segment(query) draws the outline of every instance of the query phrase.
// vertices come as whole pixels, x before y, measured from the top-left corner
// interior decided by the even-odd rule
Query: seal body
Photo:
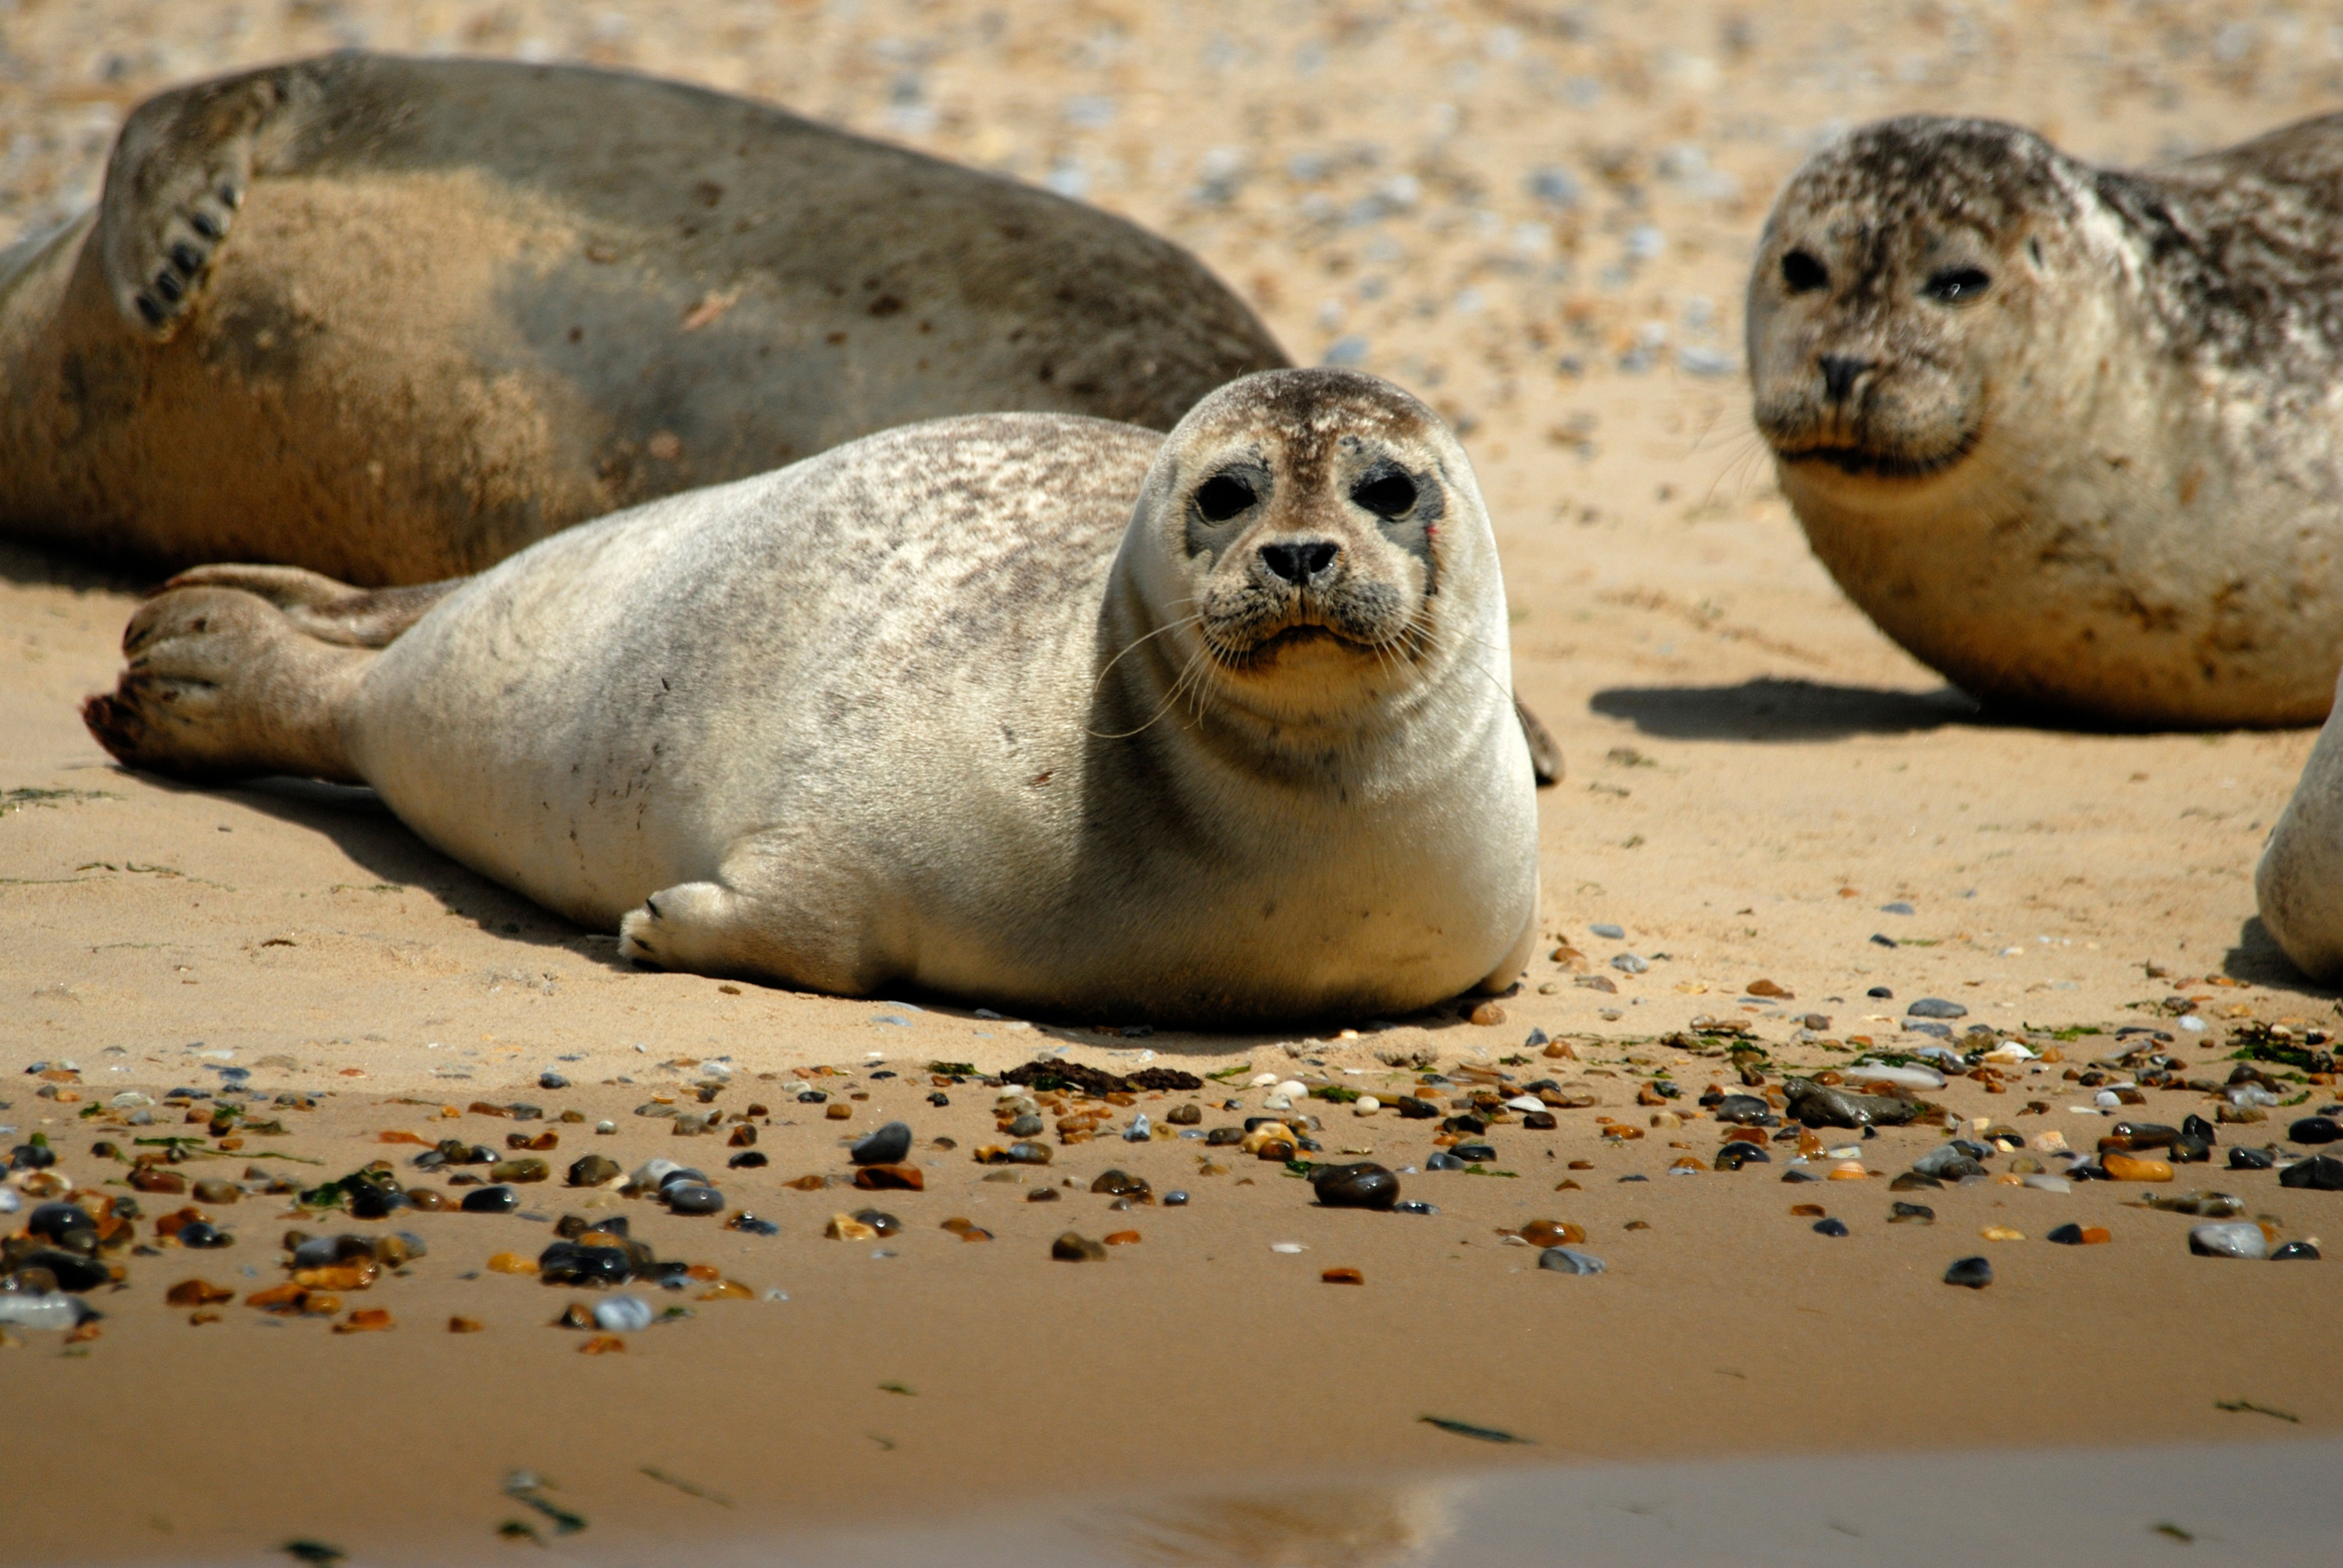
[[[2295,964],[2316,981],[2329,986],[2343,984],[2343,703],[2339,703],[2316,741],[2295,791],[2275,824],[2256,869],[2258,911],[2264,926]]]
[[[1531,757],[1510,699],[1504,603],[1491,530],[1464,455],[1434,416],[1388,385],[1350,372],[1291,371],[1248,377],[1204,400],[1166,439],[1132,427],[1061,416],[976,416],[882,433],[769,475],[666,499],[556,536],[451,591],[380,651],[318,639],[287,617],[271,579],[222,568],[153,599],[130,627],[123,684],[86,710],[99,739],[132,764],[198,776],[291,770],[370,782],[405,822],[455,858],[587,925],[621,928],[624,951],[649,963],[859,994],[904,983],[1022,1009],[1220,1025],[1405,1010],[1518,974],[1535,929],[1536,834]]]
[[[886,427],[959,413],[1011,409],[1070,411],[1165,429],[1212,387],[1287,360],[1253,315],[1188,254],[1111,216],[1019,184],[831,130],[746,99],[634,75],[574,67],[346,53],[166,92],[133,112],[112,155],[99,206],[75,224],[0,252],[0,531],[150,567],[231,559],[293,563],[361,585],[416,583],[478,570],[554,530],[657,496],[764,471]]]
[[[2343,656],[2343,116],[2315,120],[2146,176],[2096,169],[2006,124],[1920,116],[1865,126],[1815,156],[1778,197],[1761,241],[1747,299],[1754,418],[1815,551],[1854,600],[1906,648],[1979,698],[2083,720],[2134,726],[2209,727],[2309,724],[2324,716]]]

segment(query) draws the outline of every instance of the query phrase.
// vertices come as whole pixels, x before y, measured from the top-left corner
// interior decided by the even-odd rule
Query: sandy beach
[[[620,966],[611,933],[577,930],[427,850],[365,791],[285,780],[204,791],[119,770],[81,729],[77,701],[110,683],[142,583],[61,557],[0,546],[0,1150],[45,1137],[55,1164],[14,1175],[25,1223],[44,1177],[140,1205],[81,1334],[5,1329],[0,1431],[1,1561],[259,1561],[302,1539],[365,1559],[460,1560],[605,1538],[679,1555],[697,1532],[780,1534],[1143,1492],[1614,1462],[2332,1439],[2343,1422],[2338,1268],[2192,1257],[2193,1216],[2138,1205],[2212,1188],[2280,1241],[2343,1241],[2343,1197],[2225,1164],[2338,1099],[2305,1052],[2332,1050],[2336,997],[2296,975],[2254,920],[2252,866],[2313,733],[2079,734],[1989,717],[1877,633],[1810,557],[1748,423],[1739,325],[1746,256],[1774,191],[1821,136],[1900,111],[2011,117],[2089,158],[2129,165],[2217,146],[2343,102],[2343,29],[2239,5],[1577,7],[898,4],[163,5],[22,0],[0,16],[0,242],[85,205],[126,108],[191,76],[339,45],[592,61],[699,81],[1088,198],[1180,240],[1252,302],[1298,360],[1358,364],[1425,396],[1464,436],[1503,551],[1518,689],[1564,745],[1568,776],[1540,796],[1544,934],[1526,983],[1477,1024],[1458,1006],[1272,1038],[1135,1031],[1125,1019],[1002,1020],[933,996],[850,1000]],[[1758,1128],[1768,1160],[1722,1171],[1712,1091],[1760,1095],[1874,1056],[2010,1040],[2026,1053],[1916,1091],[1937,1114],[1878,1134],[1822,1128],[1812,1153]],[[628,1219],[632,1238],[708,1277],[625,1287],[666,1320],[594,1356],[556,1315],[612,1296],[491,1269],[499,1252],[535,1261],[565,1216]],[[1439,1102],[1433,1120],[1300,1099],[1309,1162],[1382,1162],[1432,1216],[1320,1208],[1285,1162],[1180,1134],[1242,1126],[1282,1084]],[[444,1138],[548,1163],[513,1213],[305,1211],[299,1195],[376,1161],[455,1203],[469,1190],[410,1161]],[[2278,1100],[2165,1181],[2029,1186],[2127,1121],[2216,1121],[2242,1050]],[[414,1231],[428,1250],[326,1312],[280,1316],[245,1300],[287,1281],[283,1235]],[[1040,1057],[1113,1073],[1185,1072],[1200,1087],[1036,1101],[1048,1167],[990,1166],[1000,1074]],[[581,1156],[696,1167],[724,1194],[707,1218],[562,1178]],[[1548,1081],[1556,1101],[1488,1124],[1480,1172],[1425,1170],[1444,1121]],[[921,1191],[855,1190],[844,1143],[900,1119]],[[232,1204],[124,1185],[159,1138],[188,1139],[170,1173],[239,1184]],[[1502,1234],[1543,1219],[1578,1227],[1605,1272],[1574,1278]],[[1952,1134],[1978,1141],[1986,1181],[1887,1190]],[[155,1228],[192,1203],[235,1244],[191,1250]],[[898,1235],[830,1240],[831,1216],[876,1206],[901,1220]],[[1117,1560],[1403,1562],[1406,1541],[1320,1555]],[[1145,1179],[1156,1201],[1117,1211],[1092,1184],[1111,1169]],[[1051,1257],[1065,1231],[1139,1236],[1082,1263]],[[530,1495],[588,1519],[575,1535],[506,1484],[520,1470],[558,1481]],[[210,1124],[223,1094],[281,1132]],[[1966,1256],[1992,1261],[1986,1289],[1942,1282]],[[229,1293],[208,1308],[165,1299],[189,1279]],[[2107,1230],[2106,1245],[2052,1245],[2064,1224]],[[739,1126],[768,1165],[729,1170]]]

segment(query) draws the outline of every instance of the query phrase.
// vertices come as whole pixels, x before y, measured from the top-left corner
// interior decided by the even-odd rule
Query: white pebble
[[[1278,1075],[1272,1072],[1266,1072],[1257,1075],[1250,1081],[1250,1087],[1260,1088],[1273,1086],[1279,1082]]]
[[[1524,1094],[1507,1100],[1504,1103],[1508,1109],[1525,1113],[1534,1113],[1544,1110],[1544,1103],[1534,1096]]]
[[[1270,1250],[1274,1252],[1284,1254],[1297,1254],[1306,1250],[1304,1244],[1288,1241],[1270,1243]]]
[[[2197,1016],[2191,1014],[2181,1017],[2177,1021],[2177,1027],[2184,1031],[2194,1033],[2204,1033],[2207,1027],[2204,1020]]]

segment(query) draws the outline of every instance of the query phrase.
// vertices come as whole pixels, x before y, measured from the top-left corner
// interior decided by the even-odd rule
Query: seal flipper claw
[[[301,631],[319,641],[350,647],[378,648],[388,645],[423,617],[439,599],[469,579],[460,578],[384,589],[363,589],[300,568],[255,564],[224,564],[196,568],[173,577],[161,591],[196,587],[237,588],[274,604]]]
[[[198,303],[273,130],[280,129],[302,68],[291,68],[223,83],[200,84],[152,99],[131,115],[109,159],[95,236],[108,288],[126,323],[158,344],[173,337]]]

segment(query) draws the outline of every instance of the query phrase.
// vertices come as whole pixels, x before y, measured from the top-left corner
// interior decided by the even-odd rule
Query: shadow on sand
[[[1645,735],[1675,739],[1719,739],[1797,742],[1835,739],[1863,734],[1896,734],[1929,730],[1948,725],[1994,723],[1976,702],[1950,687],[1922,692],[1823,684],[1801,680],[1761,678],[1729,686],[1613,688],[1595,693],[1589,705],[1595,712],[1629,721]]]

